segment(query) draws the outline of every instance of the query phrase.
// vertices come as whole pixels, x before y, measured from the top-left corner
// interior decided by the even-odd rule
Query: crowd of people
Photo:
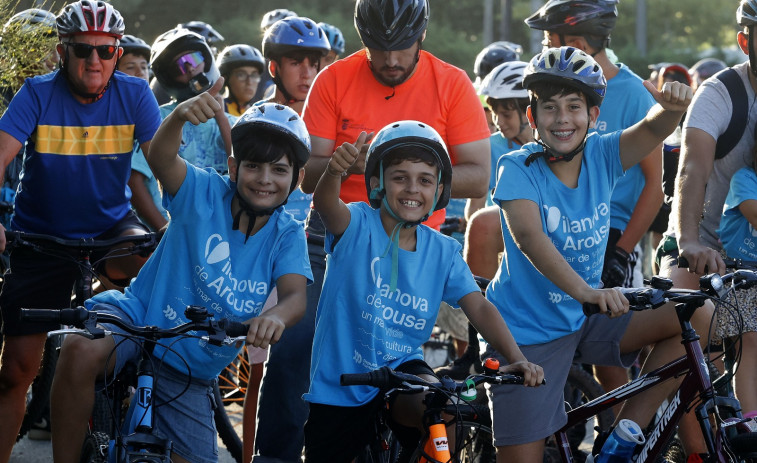
[[[354,23],[363,47],[346,57],[344,34],[336,27],[281,8],[266,13],[261,22],[262,42],[225,45],[221,33],[202,21],[182,22],[150,43],[127,33],[126,21],[112,4],[98,0],[77,0],[56,14],[38,8],[17,13],[3,27],[3,36],[37,34],[58,40],[39,57],[18,91],[2,89],[7,108],[0,119],[0,167],[5,174],[1,200],[16,202],[13,218],[0,225],[0,252],[5,246],[5,229],[72,238],[108,238],[157,231],[163,238],[152,256],[112,259],[96,269],[105,289],[86,302],[87,308],[115,314],[139,325],[171,326],[184,322],[183,307],[205,305],[215,316],[249,323],[246,354],[252,368],[244,405],[244,462],[350,462],[372,437],[375,418],[385,403],[372,387],[339,387],[341,373],[363,373],[386,366],[431,380],[445,375],[464,378],[483,356],[498,358],[502,371],[521,374],[526,387],[491,386],[489,397],[498,462],[542,462],[544,439],[566,424],[562,390],[573,362],[594,365],[596,377],[608,391],[628,381],[627,368],[641,359],[643,373],[681,355],[680,328],[672,306],[633,314],[618,287],[642,287],[643,260],[655,260],[655,270],[681,287],[697,289],[700,274],[725,271],[724,256],[757,261],[757,189],[754,104],[757,87],[757,0],[740,0],[737,43],[749,60],[729,68],[719,60],[651,65],[647,80],[633,73],[608,47],[618,17],[617,0],[549,0],[524,21],[531,29],[544,32],[543,50],[531,57],[510,41],[490,44],[474,59],[475,79],[423,49],[430,13],[428,0],[355,0]],[[66,308],[78,267],[54,257],[18,248],[11,253],[0,296],[3,341],[0,356],[0,463],[9,459],[23,416],[27,389],[35,378],[49,325],[20,323],[20,308]],[[191,337],[154,350],[165,374],[156,400],[174,398],[157,414],[156,434],[173,442],[173,461],[214,462],[218,459],[213,416],[212,384],[241,348],[212,346]],[[55,462],[78,462],[98,382],[139,356],[139,349],[112,326],[113,334],[96,341],[74,336],[64,339],[53,385],[48,422]],[[699,333],[715,332],[715,344],[739,336],[744,353],[733,385],[747,417],[757,416],[757,293],[743,293],[742,324],[705,305],[691,321]],[[404,447],[414,447],[421,437],[423,405],[419,396],[405,396],[392,403],[386,420]],[[424,360],[422,346],[437,323],[455,337],[459,359],[435,372]],[[635,397],[616,411],[619,418],[646,424],[675,384]],[[706,450],[693,415],[682,422],[679,431],[690,461]],[[464,208],[463,243],[438,233],[448,207]],[[596,304],[607,317],[584,317],[582,303]],[[492,280],[483,297],[472,275]]]

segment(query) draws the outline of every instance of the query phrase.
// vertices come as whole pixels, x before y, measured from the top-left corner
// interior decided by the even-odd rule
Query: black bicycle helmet
[[[183,28],[188,29],[200,35],[211,45],[224,40],[224,37],[209,24],[202,21],[189,21],[191,22],[177,24],[176,28]]]
[[[123,54],[129,54],[129,53],[142,56],[149,62],[151,54],[151,48],[145,41],[140,38],[128,34],[123,36],[120,42],[120,45],[124,50]]]
[[[202,93],[211,87],[220,76],[212,53],[208,44],[203,37],[185,28],[176,28],[162,34],[153,42],[150,64],[156,78],[164,90],[172,97],[178,101],[182,101]],[[173,58],[183,51],[197,51],[202,52],[205,64],[203,72],[191,79],[188,84],[179,84],[175,82],[173,70],[174,65]]]
[[[609,46],[609,37],[616,24],[618,13],[617,8],[618,0],[550,0],[542,7],[524,21],[532,29],[548,31],[561,35],[575,35],[584,36],[591,45],[600,49]],[[596,41],[586,36],[593,36],[602,38],[602,40]]]
[[[479,82],[497,66],[503,63],[513,61],[518,61],[523,51],[521,46],[512,42],[502,41],[494,42],[482,49],[477,56],[474,63],[474,72],[477,77],[477,82]]]
[[[262,75],[265,67],[265,61],[260,51],[252,46],[244,44],[236,44],[224,48],[219,54],[217,58],[217,63],[220,73],[227,81],[231,72],[235,69],[242,66],[254,66]]]
[[[364,47],[385,51],[391,51],[407,49],[420,39],[427,27],[429,16],[429,9],[428,0],[358,0],[356,4],[354,23]]]

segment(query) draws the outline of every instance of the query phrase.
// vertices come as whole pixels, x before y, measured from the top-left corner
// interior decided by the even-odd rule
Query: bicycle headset
[[[180,102],[202,93],[211,87],[219,78],[220,74],[215,64],[214,57],[206,41],[200,35],[185,28],[174,28],[160,35],[153,44],[150,64],[157,80],[169,95]],[[175,81],[173,70],[175,66],[172,58],[184,51],[188,52],[197,51],[202,53],[204,60],[204,70],[193,78],[186,84],[180,84]]]
[[[122,16],[112,5],[103,1],[80,0],[65,6],[56,19],[56,24],[58,35],[65,48],[65,58],[61,58],[61,68],[72,92],[82,97],[96,100],[100,98],[110,86],[112,77],[115,72],[115,65],[112,73],[103,89],[98,93],[81,92],[70,80],[67,68],[67,62],[68,48],[63,40],[78,34],[105,35],[117,38],[116,47],[124,34],[125,24]]]
[[[594,106],[600,106],[606,92],[606,80],[601,69],[591,56],[576,48],[564,46],[559,48],[550,48],[533,57],[526,68],[523,80],[523,87],[528,90],[535,83],[544,82],[573,87],[585,95],[587,102],[587,110]],[[566,154],[555,153],[549,146],[540,140],[535,141],[543,147],[543,151],[532,153],[526,160],[526,166],[540,157],[545,156],[549,162],[564,161],[570,161],[584,148],[588,135],[589,127],[578,147]],[[530,101],[533,118],[536,123],[537,98],[531,93]]]
[[[308,58],[312,60],[319,71],[320,69],[320,58],[326,56],[331,49],[329,41],[323,30],[311,19],[302,17],[288,17],[273,24],[266,32],[263,39],[262,49],[264,57],[278,63],[280,58],[293,53],[304,52],[313,55]],[[277,65],[273,81],[289,104],[300,101],[288,92],[283,84]]]
[[[599,51],[610,46],[610,33],[615,26],[618,14],[617,9],[618,0],[551,0],[524,21],[530,28],[558,34],[562,45],[566,44],[565,35],[576,35],[584,37],[588,44]]]
[[[231,129],[232,146],[238,146],[241,140],[250,137],[265,137],[275,133],[281,135],[289,142],[292,149],[293,159],[291,159],[293,170],[293,176],[289,191],[290,194],[297,187],[299,170],[304,167],[310,156],[311,146],[310,136],[303,121],[295,111],[287,106],[275,103],[264,103],[260,105],[251,107],[238,119]],[[288,197],[280,204],[272,208],[259,210],[245,200],[236,188],[235,195],[241,206],[233,221],[232,229],[238,229],[242,212],[246,213],[249,218],[246,239],[249,237],[257,217],[270,215],[277,209],[286,204]],[[238,178],[238,168],[237,175],[233,180],[236,184]]]

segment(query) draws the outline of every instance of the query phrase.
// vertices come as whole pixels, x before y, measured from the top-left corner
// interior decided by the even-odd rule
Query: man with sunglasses
[[[11,225],[14,230],[52,235],[66,239],[92,238],[103,239],[144,233],[146,229],[131,211],[127,183],[130,173],[131,156],[134,138],[146,150],[160,123],[158,107],[146,81],[114,71],[121,52],[119,41],[124,33],[124,22],[119,12],[103,1],[82,0],[66,5],[55,21],[60,40],[57,50],[61,57],[61,69],[52,73],[28,79],[12,101],[0,122],[0,168],[4,168],[25,143],[24,173],[16,197],[16,210]],[[20,308],[61,308],[69,305],[72,285],[80,269],[68,259],[17,249],[12,252],[0,300],[4,341],[0,362],[0,462],[8,461],[24,412],[26,392],[38,369],[47,332],[56,326],[27,326],[18,322]],[[95,270],[112,281],[134,277],[145,260],[141,257],[111,259]],[[0,225],[0,252],[5,248],[4,228]]]

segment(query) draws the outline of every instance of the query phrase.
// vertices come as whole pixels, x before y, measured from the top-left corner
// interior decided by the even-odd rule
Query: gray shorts
[[[440,308],[437,316],[436,325],[456,339],[461,340],[468,340],[468,319],[463,310],[454,308],[445,302],[441,302]]]
[[[527,359],[543,367],[546,384],[535,389],[510,385],[487,386],[492,419],[495,446],[515,445],[538,441],[553,434],[568,422],[564,404],[564,387],[572,362],[629,367],[635,360],[639,352],[621,354],[619,344],[632,316],[630,312],[621,317],[613,319],[600,315],[589,317],[579,331],[543,344],[519,347]],[[503,365],[508,362],[489,347],[483,356],[498,358]]]
[[[155,404],[154,434],[159,437],[170,440],[173,446],[173,452],[188,461],[200,463],[216,463],[218,459],[217,434],[214,422],[214,411],[216,407],[214,392],[215,380],[192,379],[161,362],[160,358],[153,357],[155,380],[153,392],[153,400]],[[105,324],[106,327],[114,332],[113,338],[116,343],[116,357],[115,372],[119,372],[128,362],[139,362],[141,348],[139,344],[116,333],[123,333],[123,330],[113,325]],[[118,307],[107,304],[97,304],[91,310],[110,313],[131,322],[128,316]]]

